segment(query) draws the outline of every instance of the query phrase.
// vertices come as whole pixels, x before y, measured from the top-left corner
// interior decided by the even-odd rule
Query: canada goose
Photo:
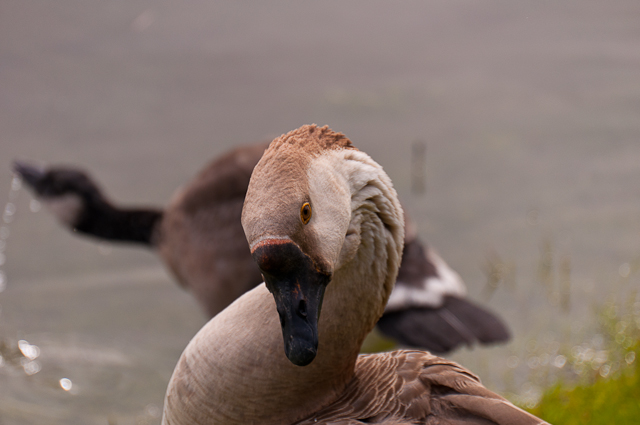
[[[253,172],[242,211],[242,224],[253,256],[266,282],[246,293],[211,320],[196,335],[182,353],[169,383],[164,404],[163,425],[246,424],[469,424],[527,425],[545,423],[484,388],[475,375],[454,363],[421,351],[397,351],[383,354],[357,355],[363,340],[382,315],[398,273],[404,242],[403,212],[389,177],[370,157],[354,148],[344,135],[311,124],[274,139]]]
[[[44,205],[67,227],[97,238],[142,244],[157,249],[161,257],[180,283],[192,293],[211,318],[241,295],[263,281],[259,270],[251,256],[240,221],[241,212],[251,173],[268,144],[262,143],[235,149],[211,162],[189,184],[178,190],[166,209],[127,209],[114,206],[86,173],[77,169],[58,167],[43,169],[21,162],[15,162],[14,167]],[[425,348],[438,353],[445,353],[463,344],[503,342],[509,339],[509,332],[500,319],[465,298],[466,288],[459,276],[433,250],[420,242],[413,223],[407,218],[408,231],[405,240],[405,251],[397,283],[379,327],[383,333],[404,345]]]

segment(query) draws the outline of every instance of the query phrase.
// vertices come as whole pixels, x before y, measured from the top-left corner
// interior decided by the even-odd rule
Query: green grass
[[[579,385],[572,388],[566,385],[558,384],[545,392],[539,404],[529,411],[537,416],[555,425],[576,425],[588,424],[592,425],[627,424],[635,424],[640,423],[640,363],[634,359],[634,366],[621,371],[618,377],[609,379],[601,378],[591,384]]]
[[[570,425],[587,424],[591,425],[618,424],[640,424],[640,343],[640,306],[637,295],[633,293],[622,303],[608,302],[602,310],[600,316],[601,333],[605,337],[607,358],[604,363],[585,362],[584,358],[575,358],[569,360],[581,370],[578,381],[562,381],[546,390],[537,405],[528,411],[554,425]]]

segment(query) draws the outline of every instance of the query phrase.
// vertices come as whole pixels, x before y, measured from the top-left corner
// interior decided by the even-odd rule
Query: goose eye
[[[301,221],[306,225],[309,221],[311,219],[312,213],[311,207],[309,203],[305,202],[302,206],[300,212]]]

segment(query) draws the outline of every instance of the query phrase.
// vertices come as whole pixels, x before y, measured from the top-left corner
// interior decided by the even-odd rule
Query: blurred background
[[[480,375],[486,386],[528,406],[535,404],[543,388],[570,368],[588,367],[606,377],[608,357],[597,357],[610,337],[602,332],[601,312],[632,300],[640,282],[640,8],[637,0],[589,1],[333,1],[313,2],[93,0],[3,0],[0,4],[0,205],[3,215],[0,240],[0,424],[159,424],[165,386],[184,346],[205,322],[198,305],[174,283],[154,254],[143,249],[94,242],[66,231],[14,179],[10,164],[14,158],[80,166],[95,175],[109,197],[120,204],[162,206],[211,159],[233,147],[272,138],[307,123],[328,124],[384,166],[417,225],[422,240],[434,246],[467,283],[471,298],[503,315],[515,338],[504,346],[461,350],[450,356]],[[639,302],[628,307],[637,314]]]

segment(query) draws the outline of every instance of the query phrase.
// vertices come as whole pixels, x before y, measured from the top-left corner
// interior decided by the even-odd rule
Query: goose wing
[[[361,355],[358,359],[355,376],[337,400],[299,423],[300,425],[315,424],[349,425],[354,424],[437,424],[466,425],[477,424],[490,425],[538,425],[547,423],[512,405],[505,399],[485,388],[476,376],[457,364],[421,351],[406,351],[402,350],[383,354]]]
[[[463,344],[471,346],[475,343],[487,344],[507,341],[511,337],[508,329],[498,316],[466,298],[466,288],[461,278],[438,254],[433,248],[422,244],[418,238],[413,223],[407,218],[407,231],[402,261],[396,283],[378,327],[382,333],[407,346],[425,348],[436,353],[445,353],[454,349]]]

